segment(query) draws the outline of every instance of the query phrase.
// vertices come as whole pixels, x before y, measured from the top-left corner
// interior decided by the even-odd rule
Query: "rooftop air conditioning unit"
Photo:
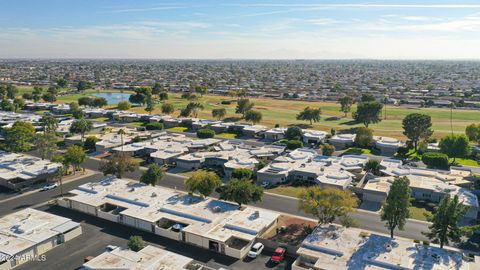
[[[221,207],[217,206],[214,206],[212,209],[214,213],[220,213],[222,211]]]

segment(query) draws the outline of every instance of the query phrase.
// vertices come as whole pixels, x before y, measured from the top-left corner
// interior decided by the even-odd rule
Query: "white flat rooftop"
[[[54,239],[57,235],[75,227],[80,226],[78,223],[73,222],[69,219],[48,213],[29,208],[27,208],[0,218],[0,257],[7,255],[13,256],[27,249],[32,248],[38,244],[50,239]]]
[[[108,252],[108,251],[101,254],[83,265],[84,268],[95,270],[111,270],[115,269],[130,270],[152,270],[156,269],[169,270],[183,270],[187,269],[188,265],[192,263],[193,259],[171,252],[152,246],[147,246],[137,252],[127,249],[118,248]]]

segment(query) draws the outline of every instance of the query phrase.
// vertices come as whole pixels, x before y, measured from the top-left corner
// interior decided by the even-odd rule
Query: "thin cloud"
[[[415,8],[424,8],[431,9],[429,8],[445,9],[449,9],[453,8],[455,9],[459,9],[480,8],[480,4],[371,4],[367,3],[363,4],[289,4],[267,3],[257,3],[255,4],[225,4],[225,6],[255,7],[278,7],[299,8],[303,8],[307,7],[314,8]]]

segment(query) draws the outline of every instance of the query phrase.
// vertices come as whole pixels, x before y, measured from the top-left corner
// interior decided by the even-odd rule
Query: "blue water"
[[[116,104],[122,101],[128,101],[131,94],[126,93],[114,92],[106,92],[102,93],[95,93],[91,94],[92,96],[101,97],[105,98],[107,100],[108,104]]]

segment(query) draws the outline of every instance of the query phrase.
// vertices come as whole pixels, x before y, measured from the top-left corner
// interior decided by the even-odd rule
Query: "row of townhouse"
[[[44,254],[48,251],[82,234],[82,229],[79,223],[74,222],[67,218],[62,217],[30,208],[27,208],[0,218],[0,270],[9,270],[30,261],[41,261],[46,259]]]
[[[363,169],[363,165],[367,162],[369,158],[365,156],[351,155],[346,155],[339,157],[321,156],[315,150],[306,148],[299,148],[289,153],[285,156],[282,156],[275,159],[268,165],[257,172],[257,181],[270,185],[296,181],[309,181],[314,182],[323,187],[336,187],[341,189],[345,189],[349,186],[353,179],[362,173]]]
[[[245,257],[256,238],[261,235],[268,229],[277,224],[279,213],[267,210],[235,205],[230,203],[210,198],[205,198],[157,186],[147,186],[134,181],[120,179],[108,178],[100,182],[90,183],[80,186],[58,201],[59,205],[104,219],[159,235],[168,238],[207,249],[239,259]]]
[[[447,195],[452,197],[457,195],[462,203],[469,207],[465,217],[465,221],[474,220],[478,217],[479,205],[477,196],[470,190],[460,186],[472,183],[465,178],[472,176],[472,171],[453,167],[448,171],[435,170],[404,166],[400,160],[391,160],[387,159],[382,161],[380,164],[383,176],[376,177],[369,179],[361,189],[362,199],[365,201],[381,203],[385,200],[395,177],[406,177],[410,180],[411,195],[414,199],[438,203]]]
[[[34,183],[40,182],[52,179],[57,170],[63,165],[61,164],[52,162],[48,160],[43,160],[39,158],[27,155],[0,151],[0,186],[15,190],[19,190],[29,186]]]

